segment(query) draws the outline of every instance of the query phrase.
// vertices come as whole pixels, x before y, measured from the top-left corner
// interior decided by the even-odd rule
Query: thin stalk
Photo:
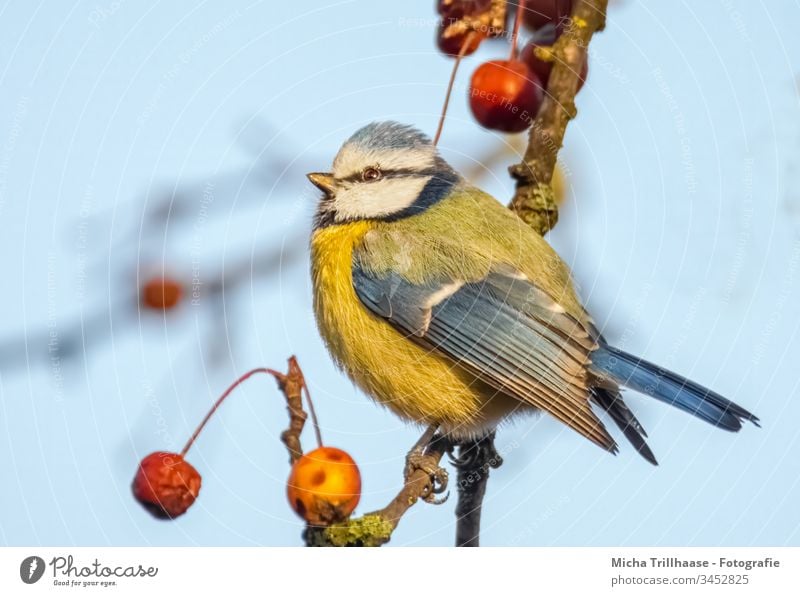
[[[241,384],[252,376],[261,373],[270,375],[280,383],[286,379],[286,375],[269,368],[260,367],[251,370],[240,377],[227,388],[217,400],[193,433],[181,451],[180,455],[184,457],[192,446],[212,416],[231,393]],[[312,418],[316,433],[318,443],[321,447],[321,437],[319,428],[310,397],[306,387],[306,394],[308,403],[312,413]],[[305,388],[305,381],[303,385]]]
[[[519,30],[523,15],[525,0],[518,0],[517,11],[516,11],[514,27],[512,33],[511,48],[509,60],[515,60],[517,57],[517,48],[518,44]]]
[[[450,99],[456,76],[459,66],[469,44],[476,32],[470,31],[465,38],[455,59],[451,73],[442,109],[438,125],[433,142],[434,146],[438,144],[443,128]]]

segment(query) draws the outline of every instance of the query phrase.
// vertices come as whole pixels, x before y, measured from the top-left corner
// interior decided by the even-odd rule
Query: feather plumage
[[[594,403],[605,411],[644,458],[655,464],[643,427],[620,397],[620,384],[647,393],[721,427],[737,431],[743,420],[758,421],[745,409],[700,386],[607,345],[577,298],[569,270],[546,241],[490,196],[464,182],[438,155],[426,137],[408,126],[386,123],[371,125],[351,137],[334,162],[334,174],[315,177],[333,181],[321,205],[311,243],[315,312],[320,331],[335,361],[364,392],[409,421],[438,425],[456,437],[480,436],[517,412],[545,411],[604,448],[615,453],[617,446],[591,408]],[[378,182],[359,182],[362,167],[378,164],[386,171]]]

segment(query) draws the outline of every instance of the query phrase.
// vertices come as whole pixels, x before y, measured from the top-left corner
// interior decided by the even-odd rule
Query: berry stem
[[[517,57],[517,53],[519,30],[523,15],[525,0],[518,0],[517,8],[511,42],[511,48],[509,60],[515,60]]]
[[[193,433],[181,451],[180,455],[184,458],[212,416],[225,400],[238,386],[251,377],[256,374],[267,374],[273,377],[280,383],[284,382],[286,378],[284,374],[269,368],[261,367],[250,370],[241,376],[228,387],[217,400]],[[309,406],[318,444],[322,446],[321,436],[317,419],[311,400],[310,395],[303,379],[303,386]]]
[[[434,147],[438,144],[443,128],[450,99],[456,76],[460,63],[473,37],[477,33],[470,31],[465,37],[463,41],[458,54],[455,59],[451,73],[444,101],[437,129],[434,138],[433,143]]]
[[[320,428],[315,409],[309,390],[304,379],[303,384],[303,388],[306,400],[308,405],[313,427],[314,427],[315,435],[318,447],[322,447],[323,445]]]

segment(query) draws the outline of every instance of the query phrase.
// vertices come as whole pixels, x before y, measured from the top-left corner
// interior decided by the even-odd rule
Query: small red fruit
[[[361,480],[358,467],[350,455],[341,449],[323,446],[301,456],[293,466],[287,482],[287,497],[293,510],[310,525],[324,526],[336,523],[347,519],[356,507],[360,499],[361,489]]]
[[[144,307],[156,310],[168,310],[177,306],[181,299],[183,294],[183,288],[181,284],[175,280],[165,276],[160,277],[154,277],[146,281],[141,289],[141,301]]]
[[[529,42],[523,49],[520,54],[520,58],[538,77],[545,88],[547,86],[550,74],[553,68],[554,62],[541,59],[536,55],[535,50],[538,47],[546,47],[547,44],[542,44],[535,42]],[[581,67],[577,89],[580,90],[583,86],[588,73],[588,60],[584,60]]]
[[[523,23],[530,29],[535,31],[548,24],[552,23],[558,25],[571,14],[571,0],[527,0],[524,9]]]
[[[508,132],[519,132],[528,128],[543,100],[542,84],[536,74],[531,71],[525,63],[518,60],[493,60],[480,65],[472,76],[469,95],[470,107],[475,118],[483,127]]]
[[[135,498],[155,517],[161,519],[172,519],[185,513],[198,496],[201,485],[201,475],[180,454],[165,452],[154,452],[145,457],[140,464],[132,484],[132,490]]]
[[[476,15],[487,11],[491,5],[491,0],[438,0],[437,5],[437,11],[443,17],[451,19],[460,19],[466,16]]]
[[[437,32],[437,47],[444,53],[454,57],[458,55],[464,42],[471,33],[472,35],[464,52],[463,56],[468,56],[474,53],[478,48],[485,37],[484,33],[478,32],[469,32],[452,35],[448,37],[444,36],[447,26],[446,21],[442,21]]]

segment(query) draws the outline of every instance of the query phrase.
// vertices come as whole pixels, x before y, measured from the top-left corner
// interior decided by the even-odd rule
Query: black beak
[[[329,198],[334,194],[335,182],[333,175],[326,173],[310,173],[306,175],[310,181],[318,188],[324,192]]]

